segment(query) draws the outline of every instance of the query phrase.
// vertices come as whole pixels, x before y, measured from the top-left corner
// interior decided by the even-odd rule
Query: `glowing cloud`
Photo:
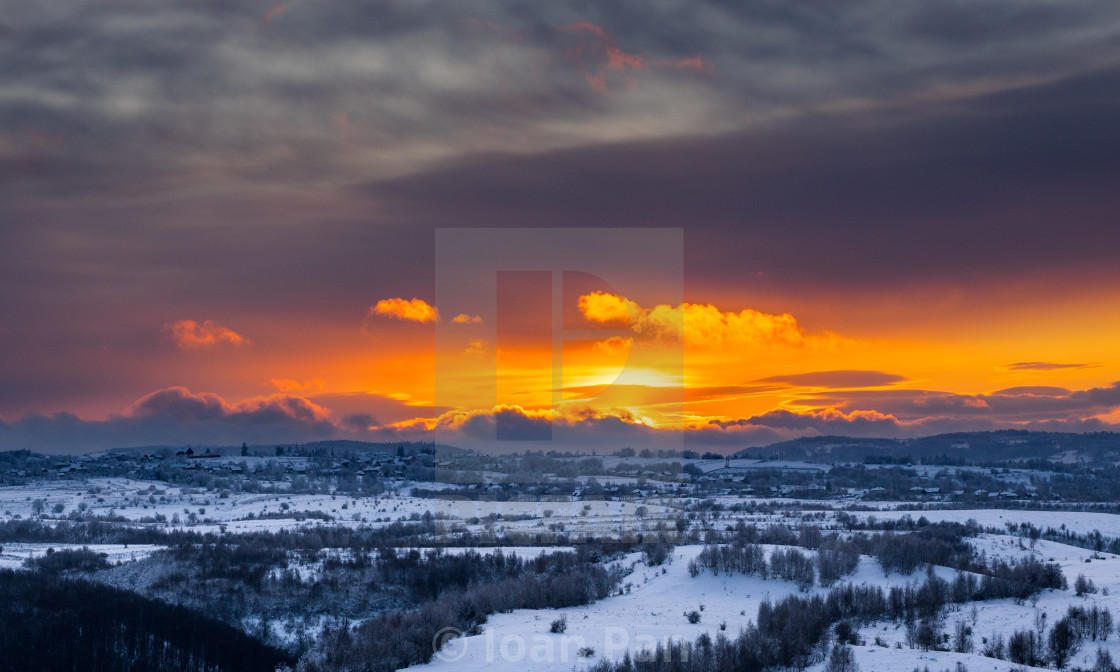
[[[615,355],[625,354],[629,352],[632,344],[632,339],[615,336],[607,339],[594,342],[593,348],[597,351]]]
[[[193,320],[182,320],[172,323],[164,324],[163,331],[170,333],[175,344],[181,349],[188,350],[211,347],[221,344],[244,345],[252,344],[249,339],[234,331],[209,320],[199,323]]]
[[[439,321],[439,314],[437,309],[423,300],[416,298],[409,300],[398,298],[383,299],[369,309],[369,315],[382,315],[406,321],[412,321],[422,323],[433,323]]]
[[[674,342],[681,340],[689,347],[704,348],[752,344],[772,344],[796,346],[836,345],[845,339],[833,333],[807,334],[790,314],[775,315],[749,309],[738,312],[725,312],[710,304],[685,303],[676,308],[663,304],[650,308],[643,308],[629,299],[603,292],[595,292],[579,297],[579,308],[584,317],[592,322],[613,323],[628,320],[632,330],[643,340]]]
[[[629,322],[632,316],[638,316],[641,312],[641,308],[634,302],[619,296],[599,291],[581,296],[578,301],[579,308],[584,317],[591,321],[600,323],[617,322]]]
[[[474,316],[463,313],[455,316],[451,321],[458,324],[475,324],[483,322],[481,316]]]

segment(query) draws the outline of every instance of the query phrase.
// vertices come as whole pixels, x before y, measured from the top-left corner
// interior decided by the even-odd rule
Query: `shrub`
[[[1094,667],[1092,668],[1093,672],[1111,672],[1117,669],[1114,664],[1111,656],[1108,650],[1101,648],[1097,648],[1096,657]]]
[[[689,624],[695,624],[699,623],[701,619],[701,615],[699,611],[694,610],[685,614]]]
[[[953,640],[953,650],[958,653],[971,653],[973,647],[972,638],[972,628],[967,625],[965,621],[959,620],[955,626]]]
[[[577,654],[581,657],[593,657],[595,654],[595,649],[592,647],[585,647],[578,648]]]
[[[1021,665],[1035,666],[1043,662],[1041,654],[1041,642],[1033,631],[1026,630],[1013,633],[1007,642],[1007,660],[1013,663]]]
[[[1091,579],[1089,579],[1083,574],[1079,574],[1074,584],[1074,588],[1077,596],[1083,596],[1087,594],[1093,594],[1097,592],[1097,588]]]
[[[565,633],[567,625],[566,616],[561,616],[560,618],[553,621],[550,626],[550,632],[559,634],[560,633]]]
[[[85,547],[80,549],[65,549],[57,552],[52,549],[48,549],[46,555],[36,558],[29,558],[26,562],[27,566],[49,574],[56,575],[65,572],[91,572],[109,567],[106,553],[97,553]]]
[[[821,548],[817,555],[817,567],[820,583],[824,586],[830,586],[842,577],[855,571],[858,566],[859,558],[859,550],[851,546],[846,546],[841,548]]]
[[[862,644],[858,632],[849,621],[843,620],[836,623],[834,627],[837,640],[839,644],[847,644],[858,645]]]
[[[491,563],[475,556],[468,564],[481,563],[472,570],[466,566],[462,572],[428,572],[425,564],[436,570],[445,562],[438,553],[424,559],[417,550],[406,554],[386,553],[380,557],[385,569],[390,570],[399,565],[406,575],[419,571],[415,576],[441,588],[437,591],[421,590],[419,594],[436,594],[415,608],[386,612],[353,628],[333,628],[322,636],[300,662],[308,672],[332,672],[345,669],[386,672],[429,661],[433,655],[433,636],[440,627],[453,627],[463,633],[475,634],[488,615],[520,609],[563,609],[601,599],[615,590],[619,575],[600,564],[580,559],[580,554],[556,553],[528,561],[501,556],[505,571],[491,575],[482,565]],[[455,586],[449,579],[456,576],[464,578],[463,585]],[[452,555],[456,563],[474,554]],[[516,572],[509,572],[510,565],[522,568]],[[566,619],[562,616],[557,620],[566,626]],[[582,554],[587,555],[591,549],[581,549]]]
[[[1072,654],[1076,652],[1079,644],[1077,634],[1068,618],[1063,618],[1056,623],[1049,634],[1048,645],[1055,666],[1060,669],[1064,667]]]
[[[802,591],[806,591],[813,586],[815,578],[814,562],[799,551],[792,549],[777,549],[770,556],[770,574],[785,580],[796,582]]]
[[[643,548],[646,564],[651,567],[662,565],[669,557],[671,551],[671,547],[663,541],[645,544]]]
[[[855,661],[853,652],[851,648],[847,646],[838,644],[832,648],[828,663],[826,668],[826,672],[859,672],[860,668]]]

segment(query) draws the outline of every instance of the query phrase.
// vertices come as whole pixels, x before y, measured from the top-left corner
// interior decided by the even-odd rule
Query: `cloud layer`
[[[239,443],[283,443],[338,438],[378,441],[433,440],[476,450],[505,452],[536,450],[610,451],[627,446],[669,448],[690,447],[743,448],[806,435],[836,435],[866,437],[911,437],[951,431],[981,431],[1010,428],[1055,431],[1102,431],[1116,428],[1094,416],[1120,409],[1120,381],[1108,387],[1074,391],[1045,387],[1010,389],[983,395],[957,395],[925,391],[843,392],[844,396],[812,397],[806,404],[834,404],[828,408],[774,409],[751,417],[693,422],[677,428],[655,427],[625,409],[566,408],[562,410],[527,409],[509,404],[486,409],[448,410],[431,417],[418,417],[380,424],[371,413],[336,413],[307,399],[279,393],[232,403],[213,393],[193,393],[182,386],[158,390],[137,400],[123,413],[103,421],[82,420],[71,414],[30,415],[11,423],[0,422],[0,440],[6,446],[53,452],[77,452],[116,447],[162,445],[235,445]],[[713,396],[742,393],[749,390],[711,390]]]

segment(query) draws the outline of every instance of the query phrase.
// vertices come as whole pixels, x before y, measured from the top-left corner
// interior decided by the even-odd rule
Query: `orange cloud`
[[[550,27],[547,36],[560,51],[561,58],[570,64],[595,92],[607,95],[620,84],[628,88],[636,86],[636,73],[668,68],[706,73],[714,71],[712,65],[701,53],[681,58],[653,58],[643,53],[629,52],[620,46],[613,35],[603,27],[589,21],[578,21],[573,23]],[[534,34],[531,29],[519,29],[491,20],[469,18],[458,21],[458,26],[463,32],[486,36],[497,35],[519,43]]]
[[[423,300],[416,298],[409,300],[398,298],[383,299],[369,309],[369,315],[382,315],[398,319],[423,323],[433,323],[439,321],[438,310]]]
[[[684,303],[675,308],[665,304],[644,308],[624,297],[597,291],[579,298],[579,308],[584,317],[590,321],[602,323],[628,320],[631,329],[643,340],[674,342],[683,341],[685,345],[698,348],[708,348],[752,344],[764,344],[798,346],[837,345],[845,339],[828,331],[818,335],[805,333],[791,314],[774,315],[750,309],[737,312],[725,312],[710,304]]]
[[[607,81],[608,74],[615,73],[621,75],[626,86],[633,86],[636,82],[631,72],[645,69],[645,58],[642,54],[626,52],[617,46],[612,36],[599,26],[586,21],[581,21],[566,26],[562,30],[578,39],[575,45],[565,53],[565,59],[579,63],[580,71],[584,78],[595,91],[606,94],[610,92]]]
[[[628,52],[621,48],[610,33],[596,24],[586,21],[580,21],[558,28],[559,33],[574,42],[563,54],[565,60],[575,63],[581,75],[596,92],[610,94],[609,78],[621,82],[628,87],[633,87],[636,83],[635,73],[656,68],[668,68],[685,69],[703,73],[712,73],[712,64],[699,53],[686,58],[661,58],[650,60],[645,54]]]
[[[483,322],[481,316],[472,316],[464,313],[455,316],[451,321],[458,324],[475,324]]]
[[[632,316],[638,316],[641,312],[640,307],[634,302],[619,296],[600,291],[596,291],[579,297],[578,305],[581,312],[587,320],[600,323],[619,322],[630,322]]]
[[[272,378],[266,383],[283,393],[317,391],[324,389],[325,386],[323,381],[317,378],[308,380],[301,383],[295,380],[282,378]]]
[[[209,320],[199,323],[193,320],[182,320],[172,323],[168,323],[163,326],[163,331],[171,334],[173,340],[179,348],[186,350],[215,346],[224,343],[235,345],[248,345],[252,342],[242,335],[234,331]]]
[[[289,10],[289,6],[284,3],[277,3],[268,9],[264,15],[263,22],[266,26],[283,15]]]
[[[632,344],[632,339],[614,336],[607,339],[594,342],[593,347],[596,351],[607,353],[613,355],[620,355],[628,353]]]

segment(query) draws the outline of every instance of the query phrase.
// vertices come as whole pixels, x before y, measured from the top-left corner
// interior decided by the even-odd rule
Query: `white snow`
[[[4,549],[0,553],[0,568],[11,569],[22,569],[26,560],[33,557],[40,557],[46,554],[48,549],[61,550],[86,548],[97,553],[107,553],[107,561],[112,564],[143,559],[155,551],[161,550],[165,547],[154,545],[95,544],[91,545],[46,543],[5,543],[0,545]]]

